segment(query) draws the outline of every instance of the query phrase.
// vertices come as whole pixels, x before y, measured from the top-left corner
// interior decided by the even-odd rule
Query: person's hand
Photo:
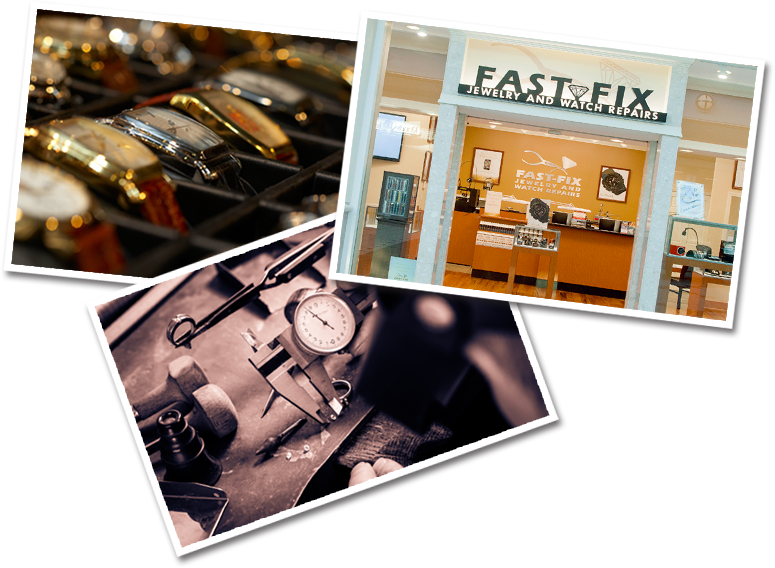
[[[404,468],[403,466],[396,462],[387,458],[380,458],[372,465],[367,462],[360,462],[353,467],[348,485],[350,487],[393,472]]]

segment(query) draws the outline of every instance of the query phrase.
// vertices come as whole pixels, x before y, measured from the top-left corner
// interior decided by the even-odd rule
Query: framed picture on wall
[[[626,203],[627,199],[630,173],[629,169],[616,168],[605,165],[601,167],[601,172],[597,198],[600,200],[612,201],[620,203]]]
[[[422,172],[421,181],[426,182],[428,181],[431,164],[432,158],[432,151],[426,151],[425,156]]]
[[[735,171],[733,181],[733,189],[742,189],[743,187],[744,176],[745,160],[735,160]]]
[[[484,183],[487,179],[491,180],[493,185],[498,185],[500,180],[503,156],[503,152],[500,151],[475,148],[472,164],[471,176],[474,182]]]

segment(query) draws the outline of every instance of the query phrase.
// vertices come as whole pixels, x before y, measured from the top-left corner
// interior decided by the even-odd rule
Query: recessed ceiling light
[[[427,33],[420,31],[421,32],[417,32],[417,35],[421,37],[423,37],[427,36]]]
[[[493,129],[497,127],[494,125],[490,125],[490,129],[491,128]]]
[[[619,139],[611,139],[612,142],[622,143],[623,141]]]
[[[692,153],[693,151],[689,149],[686,149],[682,148],[678,150],[682,151],[680,152]]]
[[[720,79],[727,79],[728,77],[728,75],[724,74],[719,74],[718,77]]]
[[[490,122],[490,124],[496,125],[500,125],[503,123],[492,121],[488,121]]]
[[[410,29],[415,30],[419,30],[420,28],[419,26],[411,25],[407,25],[407,28]]]

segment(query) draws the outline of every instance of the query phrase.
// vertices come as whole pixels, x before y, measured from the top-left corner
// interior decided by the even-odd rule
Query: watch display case
[[[259,110],[279,125],[298,154],[298,164],[272,159],[247,149],[230,148],[231,156],[242,165],[238,175],[256,194],[218,186],[197,176],[189,180],[175,175],[175,196],[189,227],[188,235],[150,223],[94,193],[116,233],[127,260],[123,276],[153,277],[324,215],[320,203],[335,204],[338,193],[347,120],[346,81],[332,97],[330,85],[323,80],[318,89],[313,77],[322,71],[302,66],[288,73],[286,61],[278,59],[296,47],[301,54],[310,45],[321,51],[330,68],[351,68],[355,42],[210,27],[140,21],[137,25],[125,20],[119,25],[97,16],[38,10],[37,19],[57,34],[38,38],[34,47],[38,54],[30,85],[41,83],[41,68],[52,77],[53,88],[69,97],[43,97],[39,88],[29,90],[25,127],[32,128],[79,115],[95,121],[112,117],[161,96],[197,87],[243,61],[262,60],[262,72],[292,84],[314,102],[315,124],[301,117],[288,120],[289,107],[263,106]],[[46,268],[75,269],[31,242],[15,241],[11,264]],[[123,81],[120,89],[103,73],[88,73],[82,70],[85,50],[74,45],[87,35],[102,38],[105,47],[93,53],[95,68],[121,65],[120,78],[135,76],[138,81]],[[160,38],[174,38],[174,52],[160,53],[161,45],[138,49],[141,32]],[[40,57],[54,54],[66,70],[66,77],[59,65],[42,65]],[[229,84],[219,88],[237,96],[240,90]],[[67,41],[67,33],[77,34],[77,42]]]
[[[559,248],[561,231],[547,228],[545,229],[533,227],[517,226],[513,242],[514,246],[557,251]]]
[[[392,221],[411,222],[413,217],[418,187],[419,177],[414,175],[391,172],[384,172],[379,205],[377,211],[377,218]]]
[[[678,260],[685,258],[696,259],[708,264],[710,269],[715,269],[729,272],[734,260],[737,232],[737,226],[675,216],[669,218],[667,235],[664,250],[665,256],[675,260],[674,264],[682,264]]]

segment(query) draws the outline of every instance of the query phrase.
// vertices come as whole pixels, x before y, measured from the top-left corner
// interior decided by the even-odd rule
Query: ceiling
[[[391,47],[387,71],[437,80],[443,79],[450,34],[449,29],[402,22],[393,22],[391,37]],[[688,88],[708,92],[748,98],[753,98],[757,71],[756,67],[730,64],[698,59],[692,65],[689,70]],[[719,79],[719,71],[729,71],[727,79]],[[408,26],[417,26],[419,30],[408,29]],[[418,32],[426,33],[425,37],[419,36]]]

